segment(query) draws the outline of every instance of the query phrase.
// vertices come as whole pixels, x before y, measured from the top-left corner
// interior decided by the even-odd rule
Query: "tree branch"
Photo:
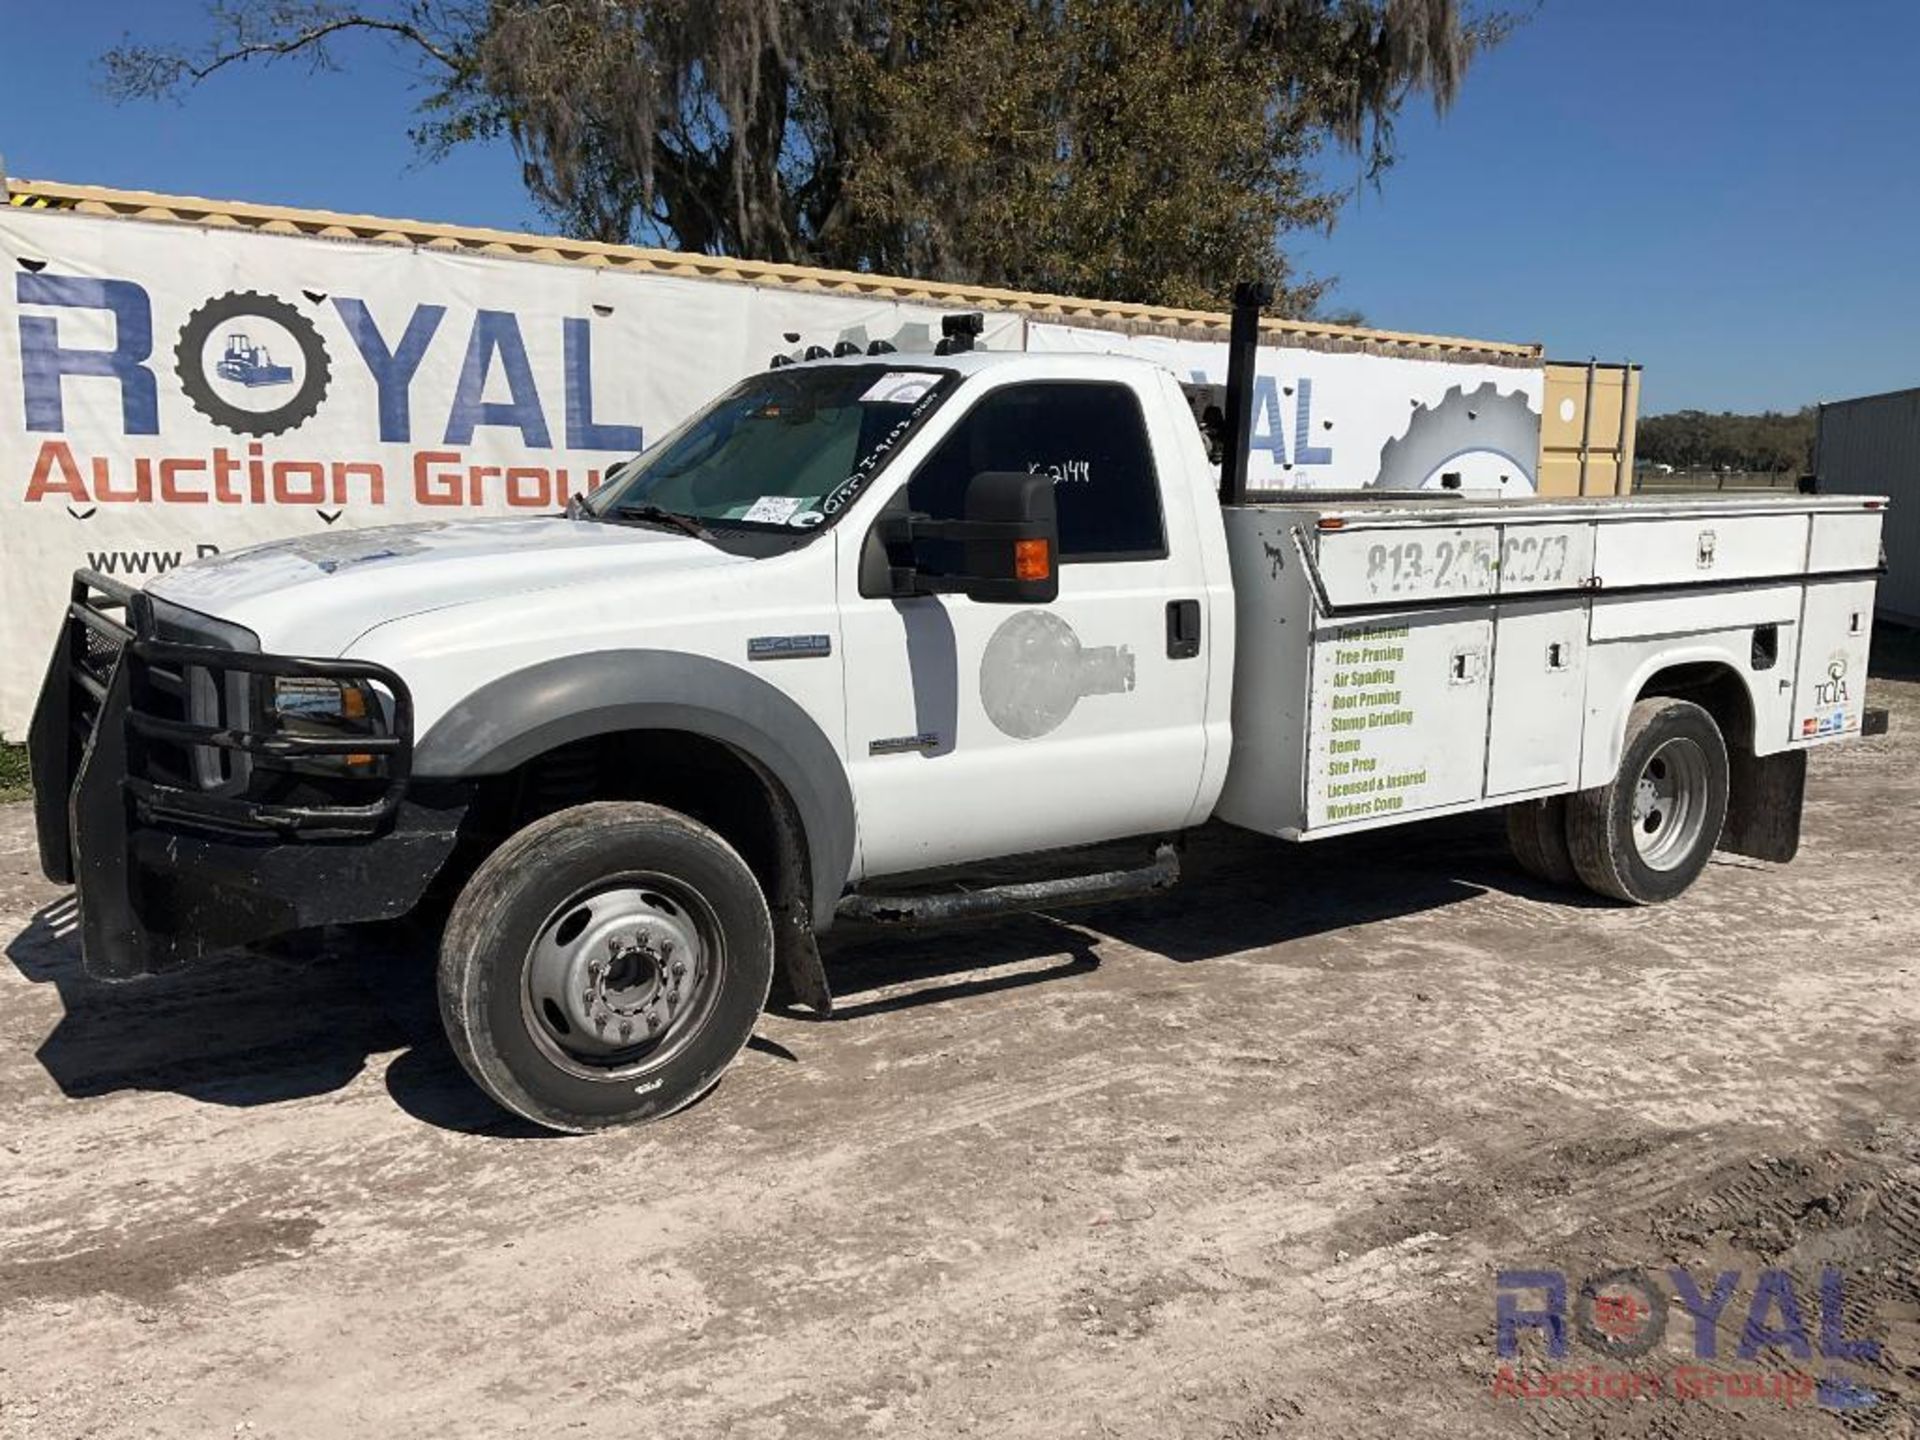
[[[437,44],[419,27],[409,22],[354,15],[327,22],[282,40],[254,42],[217,54],[201,65],[188,64],[182,73],[194,83],[199,83],[226,66],[259,58],[271,59],[288,57],[303,49],[319,46],[332,35],[349,30],[358,30],[382,33],[410,43],[451,72],[459,68],[455,57]]]
[[[318,67],[332,68],[325,43],[348,30],[373,33],[412,47],[454,77],[463,73],[461,55],[444,44],[416,19],[394,18],[355,12],[327,16],[328,7],[305,8],[309,23],[295,26],[290,15],[280,16],[287,33],[251,38],[248,33],[253,28],[246,13],[219,12],[230,22],[236,42],[224,48],[213,44],[198,58],[178,50],[127,43],[108,50],[100,60],[106,72],[105,89],[118,98],[161,98],[181,87],[198,85],[230,66],[258,60],[270,62],[308,52]]]

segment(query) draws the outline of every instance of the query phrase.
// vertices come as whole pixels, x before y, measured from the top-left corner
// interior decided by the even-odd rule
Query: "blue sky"
[[[1333,301],[1384,327],[1545,342],[1555,357],[1633,359],[1646,365],[1645,410],[1777,408],[1920,383],[1920,166],[1920,7],[1901,0],[1839,0],[1823,7],[1766,0],[1547,0],[1531,21],[1474,70],[1454,111],[1439,121],[1418,101],[1400,122],[1401,159],[1379,191],[1361,191],[1331,236],[1294,237],[1304,268],[1340,277]],[[347,73],[315,75],[299,64],[227,74],[177,104],[110,105],[94,89],[93,58],[125,32],[162,37],[201,34],[199,0],[0,0],[0,150],[11,174],[515,228],[540,228],[506,149],[473,149],[429,166],[416,161],[405,136],[417,96],[408,68],[373,42],[342,46]],[[1352,183],[1354,164],[1336,155],[1326,165],[1331,180]]]

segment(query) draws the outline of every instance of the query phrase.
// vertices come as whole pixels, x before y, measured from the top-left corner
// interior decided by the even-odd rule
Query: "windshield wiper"
[[[584,494],[576,493],[569,496],[564,513],[564,518],[571,520],[599,521],[601,517],[587,505]]]
[[[707,538],[708,532],[700,522],[692,517],[651,504],[617,506],[613,513],[618,516],[629,517],[664,526],[695,538]]]

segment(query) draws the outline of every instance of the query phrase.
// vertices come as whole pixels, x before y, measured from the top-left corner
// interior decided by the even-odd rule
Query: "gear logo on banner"
[[[195,409],[214,423],[235,434],[260,437],[280,435],[297,428],[315,415],[327,394],[331,379],[330,357],[319,331],[298,309],[276,296],[249,291],[221,294],[193,311],[179,332],[175,348],[175,370],[184,393]]]
[[[1461,385],[1452,386],[1437,404],[1416,404],[1405,432],[1382,446],[1379,468],[1371,487],[1392,490],[1461,488],[1463,475],[1473,485],[1498,488],[1502,493],[1532,493],[1535,480],[1534,456],[1539,446],[1539,417],[1525,393],[1502,393],[1491,380],[1468,393]]]

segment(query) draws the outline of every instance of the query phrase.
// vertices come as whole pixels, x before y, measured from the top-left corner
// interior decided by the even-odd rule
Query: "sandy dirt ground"
[[[1634,911],[1540,888],[1515,871],[1497,823],[1482,816],[1301,849],[1224,832],[1197,838],[1187,886],[1167,900],[906,939],[840,938],[833,953],[844,1012],[831,1022],[768,1015],[748,1053],[707,1101],[657,1127],[580,1139],[541,1138],[507,1123],[470,1089],[439,1039],[419,957],[346,941],[309,960],[249,956],[136,988],[96,989],[80,978],[69,898],[37,876],[25,806],[0,809],[0,1436],[114,1436],[1257,1437],[1913,1435],[1920,1426],[1920,682],[1899,662],[1875,695],[1894,710],[1894,733],[1816,757],[1802,857],[1783,868],[1722,855],[1681,903]],[[1617,1361],[1578,1342],[1557,1362],[1529,1330],[1520,1371],[1655,1374],[1664,1388],[1636,1399],[1499,1394],[1496,1274],[1550,1268],[1580,1278],[1624,1266],[1737,1276],[1706,1363],[1677,1304],[1649,1354]],[[1830,1377],[1842,1406],[1674,1393],[1685,1364],[1806,1385]],[[1785,1333],[1745,1360],[1737,1352],[1765,1266],[1785,1272],[1813,1351],[1799,1357],[1778,1302],[1762,1318]],[[1841,1273],[1846,1305],[1823,1338],[1818,1275]],[[1878,1357],[1821,1355],[1821,1340],[1878,1340]]]

